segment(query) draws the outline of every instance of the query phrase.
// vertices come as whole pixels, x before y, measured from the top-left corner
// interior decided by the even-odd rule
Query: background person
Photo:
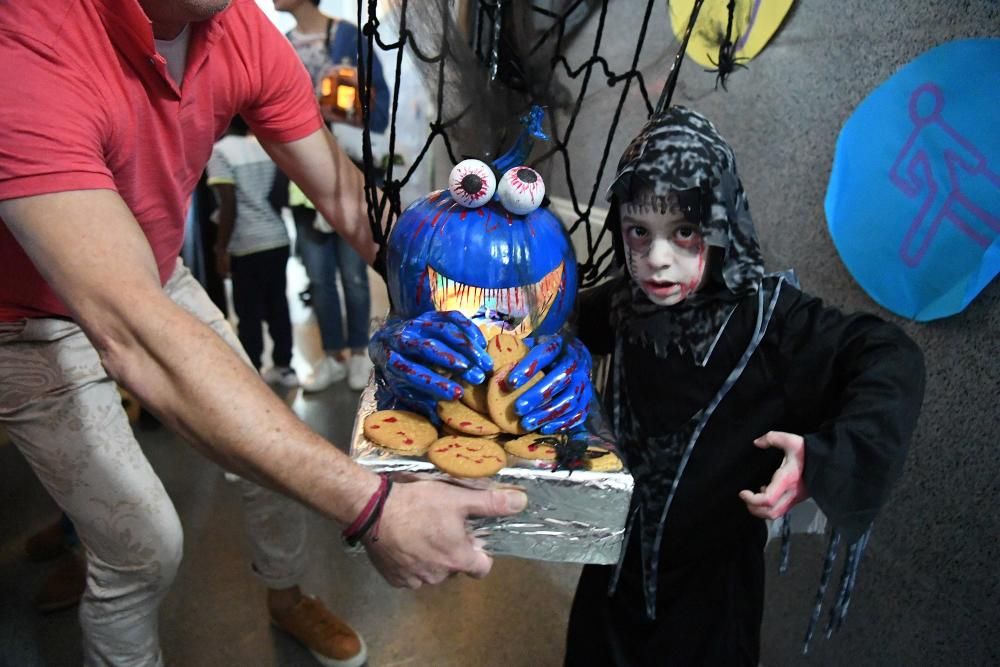
[[[310,283],[308,295],[318,321],[325,357],[315,366],[312,376],[303,381],[303,390],[311,392],[320,391],[346,377],[352,390],[360,390],[367,384],[372,366],[368,354],[369,326],[371,314],[371,303],[366,263],[346,241],[330,227],[310,202],[293,196],[291,208],[297,229],[297,251],[303,261]],[[378,57],[371,54],[356,25],[348,21],[327,16],[318,9],[319,0],[275,0],[275,9],[293,14],[297,25],[287,35],[312,79],[317,98],[323,97],[324,79],[340,64],[364,70],[370,57],[372,66],[370,131],[383,134],[389,124],[389,92]],[[336,124],[360,126],[362,120],[359,113],[340,114],[324,104],[322,108],[326,121]],[[350,132],[345,147],[359,169],[363,168],[359,132]],[[343,305],[337,288],[338,277],[344,294]],[[363,60],[358,61],[359,39]]]
[[[268,198],[279,172],[273,162],[239,116],[235,116],[225,137],[216,143],[207,166],[208,184],[212,187],[219,205],[217,213],[218,231],[214,251],[218,274],[232,276],[233,304],[238,320],[237,330],[240,341],[254,366],[260,371],[264,349],[263,326],[265,322],[273,342],[272,357],[273,366],[261,374],[266,383],[292,387],[298,386],[298,378],[291,366],[293,338],[286,293],[289,240],[279,209],[273,208]]]

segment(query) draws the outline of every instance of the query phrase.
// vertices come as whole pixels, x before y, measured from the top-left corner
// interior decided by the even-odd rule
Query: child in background
[[[566,665],[758,665],[764,586],[765,519],[777,519],[804,498],[813,497],[835,528],[829,559],[841,540],[852,546],[848,567],[855,570],[874,518],[899,474],[923,399],[924,373],[922,352],[899,328],[869,314],[846,315],[799,290],[790,274],[767,274],[731,149],[708,120],[691,110],[675,107],[655,115],[626,149],[610,189],[609,224],[619,271],[613,279],[579,296],[579,337],[594,354],[611,354],[611,369],[602,396],[617,439],[636,482],[626,547],[618,567],[586,565],[573,604],[568,634]],[[842,598],[834,612],[842,618],[848,600]]]
[[[212,188],[219,203],[217,240],[214,250],[219,275],[232,277],[234,307],[238,320],[238,337],[254,366],[260,371],[264,346],[262,325],[266,322],[273,342],[272,359],[274,365],[261,374],[265,382],[291,388],[298,386],[297,374],[290,366],[292,355],[292,332],[286,292],[286,268],[289,257],[289,237],[279,211],[274,208],[269,198],[278,170],[256,138],[249,134],[246,125],[238,115],[233,120],[228,134],[216,143],[207,166],[208,183]]]

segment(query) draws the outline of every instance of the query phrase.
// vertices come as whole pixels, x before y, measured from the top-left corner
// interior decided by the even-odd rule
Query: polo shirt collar
[[[156,52],[152,23],[137,0],[92,0],[100,15],[111,43],[133,63],[148,62],[154,65],[161,75],[173,86],[173,83],[166,71],[165,62]],[[193,72],[203,64],[210,47],[224,33],[220,19],[224,13],[231,10],[231,5],[210,19],[191,24],[191,33],[186,71]]]

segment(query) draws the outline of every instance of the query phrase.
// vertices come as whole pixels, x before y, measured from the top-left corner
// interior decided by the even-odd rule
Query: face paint
[[[708,247],[698,226],[688,221],[678,208],[662,202],[662,198],[648,198],[641,201],[622,204],[621,228],[629,273],[636,283],[653,303],[660,306],[671,306],[680,303],[698,289],[704,276]]]

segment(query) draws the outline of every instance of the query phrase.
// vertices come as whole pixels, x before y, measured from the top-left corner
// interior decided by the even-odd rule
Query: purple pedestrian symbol
[[[912,220],[899,248],[900,258],[909,268],[917,267],[929,249],[943,221],[947,220],[971,240],[984,249],[989,247],[1000,231],[1000,211],[984,209],[985,202],[972,200],[965,192],[995,188],[997,196],[989,198],[992,203],[1000,200],[1000,175],[990,170],[984,154],[946,122],[942,116],[944,97],[939,87],[932,83],[925,83],[914,90],[909,101],[909,112],[914,128],[889,171],[890,181],[909,198],[922,197],[922,205]],[[973,183],[972,179],[979,180],[978,187],[963,188],[963,184]]]

